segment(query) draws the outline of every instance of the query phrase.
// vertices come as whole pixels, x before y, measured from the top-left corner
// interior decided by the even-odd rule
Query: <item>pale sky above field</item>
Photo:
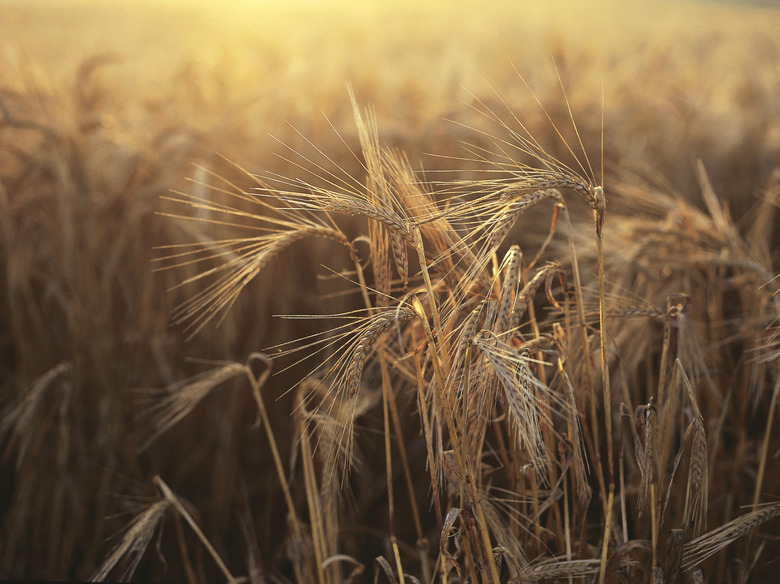
[[[20,47],[33,62],[45,65],[53,75],[68,75],[83,60],[104,52],[125,56],[125,66],[145,73],[171,74],[185,61],[218,64],[221,58],[235,64],[241,55],[248,63],[270,48],[290,54],[290,68],[341,63],[343,67],[360,67],[360,59],[374,59],[374,63],[403,64],[405,68],[438,65],[439,69],[482,70],[512,54],[524,59],[538,52],[546,61],[551,47],[588,43],[589,57],[602,61],[607,69],[611,51],[625,52],[626,43],[637,37],[686,39],[723,13],[731,30],[753,11],[729,6],[748,0],[547,0],[491,0],[487,3],[475,0],[127,0],[118,3],[101,0],[0,0],[0,49],[11,52]],[[771,24],[775,11],[752,14]],[[430,55],[436,55],[439,61],[430,63]],[[366,50],[353,50],[358,44]]]

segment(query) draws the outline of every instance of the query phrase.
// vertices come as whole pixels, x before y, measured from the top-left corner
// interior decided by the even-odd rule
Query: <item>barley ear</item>
[[[693,388],[678,359],[675,364],[686,388],[694,415],[691,425],[692,444],[683,518],[684,524],[687,530],[692,524],[694,537],[698,537],[706,527],[706,519],[708,499],[708,468],[707,445],[703,418],[697,402]]]

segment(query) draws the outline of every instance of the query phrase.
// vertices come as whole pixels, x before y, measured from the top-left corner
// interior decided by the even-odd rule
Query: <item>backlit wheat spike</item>
[[[484,517],[496,542],[495,551],[501,551],[510,573],[510,580],[518,575],[528,563],[525,553],[516,534],[518,529],[530,535],[531,531],[528,526],[530,520],[518,511],[516,498],[507,493],[506,495],[495,490],[490,490],[486,488],[480,492],[480,499],[485,502],[484,507]]]
[[[465,244],[461,235],[447,218],[441,215],[430,194],[421,189],[412,189],[407,186],[403,191],[408,191],[403,199],[414,205],[414,222],[419,228],[426,247],[426,254],[432,259],[431,268],[437,276],[445,280],[448,286],[456,288],[463,273],[476,260],[472,249]]]
[[[653,500],[648,502],[650,491],[650,485],[654,477],[655,468],[653,444],[654,436],[655,415],[656,411],[653,398],[647,405],[638,406],[632,417],[629,413],[625,404],[621,404],[621,415],[629,420],[634,440],[635,459],[640,472],[641,482],[637,502],[637,509],[641,516],[646,512],[648,504],[654,504]]]
[[[392,150],[386,149],[382,152],[383,169],[387,174],[386,179],[394,200],[403,209],[410,222],[419,227],[429,256],[435,258],[434,265],[438,272],[449,275],[454,266],[451,255],[457,253],[460,237],[446,219],[440,217],[440,212],[431,194],[427,192],[412,171],[406,159],[400,154]],[[406,244],[400,235],[396,235],[392,242],[399,272],[405,282],[408,278],[408,261]]]
[[[576,176],[566,175],[556,172],[532,174],[526,179],[511,184],[498,191],[501,200],[513,202],[519,199],[525,199],[530,196],[535,197],[543,194],[558,200],[562,197],[558,189],[570,189],[578,193],[588,204],[591,208],[595,208],[596,202],[593,192],[594,188],[586,181]]]
[[[61,363],[39,377],[25,394],[23,400],[12,408],[0,421],[0,439],[6,442],[7,453],[13,448],[17,448],[17,465],[19,465],[32,445],[33,426],[43,407],[53,402],[52,390],[55,389],[54,383],[60,376],[64,378],[63,384],[70,384],[73,368],[72,363]]]
[[[463,322],[460,334],[460,344],[466,343],[471,344],[479,331],[480,325],[480,320],[484,318],[488,305],[491,301],[486,298],[481,300],[479,304],[471,311]]]
[[[441,213],[441,217],[446,217],[465,232],[454,250],[469,247],[473,250],[469,255],[468,263],[457,287],[463,293],[469,290],[473,283],[485,277],[485,269],[500,246],[509,234],[516,221],[529,207],[545,199],[560,200],[560,192],[555,188],[558,182],[550,178],[550,189],[544,189],[544,181],[534,181],[527,185],[521,181],[497,190],[491,188],[502,184],[486,181],[477,186],[481,195],[475,200],[455,206]]]
[[[408,285],[409,275],[409,266],[407,248],[407,241],[404,239],[403,234],[395,230],[390,230],[390,241],[392,245],[394,262],[398,273],[401,277],[404,288],[406,289]]]
[[[502,390],[514,431],[513,436],[516,446],[525,452],[544,481],[547,457],[541,432],[541,424],[552,428],[552,422],[545,408],[541,407],[535,391],[535,381],[527,363],[528,357],[515,351],[510,347],[492,336],[486,338],[480,335],[473,342],[490,363],[492,371]]]
[[[317,186],[298,180],[288,185],[295,190],[276,189],[267,195],[283,203],[287,212],[310,213],[334,212],[352,215],[357,215],[381,222],[400,233],[407,242],[412,244],[413,240],[408,218],[401,215],[402,211],[389,195],[387,199],[377,197],[375,193],[368,191],[363,187],[358,188],[350,184],[343,185],[338,183],[333,184],[331,188]],[[374,172],[381,172],[381,168]]]
[[[557,191],[552,190],[532,191],[520,194],[510,190],[511,196],[507,193],[502,194],[501,200],[506,201],[504,207],[500,212],[492,221],[492,229],[489,236],[488,243],[488,249],[493,250],[504,241],[519,217],[523,213],[531,206],[540,201],[554,196]]]
[[[331,199],[323,202],[321,209],[327,211],[331,211],[353,215],[361,215],[380,222],[386,225],[396,233],[402,237],[407,243],[412,244],[413,240],[412,233],[407,221],[391,208],[385,204],[353,198],[348,198],[344,197],[340,198],[332,197]]]
[[[179,283],[177,287],[217,276],[217,279],[193,296],[176,307],[173,314],[173,321],[178,324],[186,323],[186,329],[192,337],[210,320],[222,312],[223,318],[240,293],[272,260],[293,243],[305,238],[316,237],[334,240],[351,250],[351,244],[340,230],[323,226],[311,225],[288,231],[284,231],[258,237],[222,241],[189,250],[162,258],[160,260],[176,260],[175,265],[163,268],[182,266],[204,260],[200,253],[205,250],[211,258],[222,254],[224,250],[229,250],[231,255],[229,260],[215,267],[197,274]],[[211,251],[216,248],[216,253]]]
[[[519,343],[517,347],[520,351],[536,352],[543,350],[552,350],[556,345],[554,335],[545,333],[541,335]]]
[[[523,288],[518,294],[511,314],[508,323],[508,330],[512,330],[518,327],[529,305],[533,300],[535,294],[542,282],[563,271],[561,265],[556,262],[549,262],[540,268],[529,282]]]
[[[568,578],[584,578],[598,574],[600,565],[598,560],[590,559],[576,560],[553,559],[534,562],[526,567],[522,572],[517,580],[511,580],[512,584],[519,584],[527,582],[534,582],[542,580],[560,580]]]
[[[522,252],[518,245],[513,245],[509,250],[502,261],[503,273],[503,279],[501,287],[498,311],[495,320],[494,332],[499,334],[510,329],[509,324],[512,307],[516,299],[520,282],[522,265]]]
[[[706,520],[708,500],[708,468],[707,445],[703,418],[697,402],[694,390],[678,359],[675,364],[685,386],[693,412],[693,419],[691,423],[692,440],[688,481],[687,482],[683,521],[686,528],[693,526],[693,536],[698,537],[706,527]]]
[[[417,312],[409,306],[400,306],[383,308],[374,312],[351,343],[347,345],[344,353],[326,376],[334,397],[328,409],[335,409],[334,417],[341,423],[339,449],[346,455],[347,469],[353,453],[353,427],[357,409],[359,391],[364,366],[378,339],[390,328],[404,322],[418,317]]]
[[[712,530],[685,544],[682,563],[684,570],[689,571],[711,556],[717,553],[722,549],[759,526],[776,517],[780,516],[780,503],[774,503],[761,506],[756,510],[741,516],[719,527]]]
[[[484,357],[473,347],[473,342],[495,301],[485,298],[467,315],[459,327],[452,361],[454,365],[450,370],[445,389],[447,395],[463,404],[465,411],[463,432],[465,447],[469,452],[477,452],[485,428],[492,409],[496,393],[495,383],[485,376],[484,367]]]
[[[219,367],[184,380],[177,382],[169,387],[159,396],[150,393],[148,398],[152,400],[152,406],[149,411],[152,417],[153,426],[139,441],[138,451],[144,451],[162,435],[184,418],[216,387],[245,372],[245,366],[237,363],[228,363]]]
[[[130,581],[161,521],[171,504],[168,500],[160,500],[153,503],[131,521],[127,527],[127,531],[100,567],[90,578],[90,582],[101,582],[106,581],[111,573],[118,567],[119,571],[117,576],[120,581]]]
[[[535,190],[566,188],[577,193],[594,212],[596,219],[596,232],[600,238],[603,225],[606,203],[602,186],[597,186],[593,172],[568,104],[570,118],[588,169],[580,161],[537,98],[535,98],[548,119],[555,132],[575,161],[581,171],[582,175],[548,153],[519,119],[514,111],[499,97],[499,101],[504,105],[511,121],[519,127],[519,131],[513,130],[503,121],[502,117],[483,101],[477,98],[474,108],[508,134],[506,139],[482,131],[497,150],[500,155],[498,162],[490,151],[482,147],[472,146],[470,150],[476,161],[488,164],[520,179],[515,187],[506,187],[522,196]],[[522,153],[535,159],[541,164],[541,168],[536,168],[517,162],[517,153]],[[591,176],[591,180],[583,179],[583,175]]]
[[[397,224],[391,220],[397,209],[403,209],[401,203],[397,200],[392,188],[389,175],[393,170],[387,166],[387,153],[380,147],[375,115],[370,108],[362,114],[350,86],[349,93],[351,102],[361,144],[367,176],[367,191],[366,196],[369,203],[373,203],[381,215],[381,209],[385,209],[385,219],[378,219],[379,215],[372,216],[363,212],[368,217],[379,220],[380,223],[389,227],[389,235],[392,245],[395,264],[405,289],[408,283],[408,258],[406,248],[408,237],[404,237],[406,223],[401,218]],[[402,229],[392,228],[401,224],[405,225]]]
[[[614,317],[633,318],[638,317],[653,318],[659,320],[664,319],[665,313],[653,307],[635,306],[637,307],[613,308],[608,308],[605,312],[607,316]]]
[[[684,524],[693,526],[693,537],[699,536],[706,527],[706,520],[708,500],[708,482],[707,445],[703,419],[699,414],[691,421],[692,436],[691,456],[684,511]]]
[[[485,314],[489,309],[490,300],[484,298],[464,319],[459,328],[455,353],[453,359],[453,363],[460,364],[465,363],[467,359],[467,355],[472,348],[474,339],[477,335],[484,320]],[[463,391],[463,380],[464,366],[456,366],[451,369],[447,385],[452,391],[457,390],[459,393]],[[472,377],[471,382],[475,386],[479,386],[479,380],[473,377],[478,376],[480,370],[477,366],[471,373]]]
[[[391,276],[390,259],[387,252],[389,244],[387,231],[383,224],[374,222],[369,222],[368,227],[371,256],[371,264],[374,276],[374,287],[377,291],[375,303],[378,306],[384,307],[388,306],[390,302],[391,282]]]
[[[368,356],[378,338],[393,325],[416,318],[418,314],[410,307],[400,306],[386,308],[372,315],[368,324],[350,347],[350,357],[345,372],[345,395],[349,398],[353,397],[359,388],[362,371]]]

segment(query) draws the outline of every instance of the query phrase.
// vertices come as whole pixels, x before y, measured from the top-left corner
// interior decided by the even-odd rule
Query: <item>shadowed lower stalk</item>
[[[568,234],[570,253],[572,264],[572,270],[576,294],[575,297],[578,320],[578,328],[582,345],[583,359],[585,376],[584,387],[593,388],[595,383],[595,376],[589,348],[585,309],[583,303],[583,290],[576,251],[574,245],[572,225],[568,208],[564,206],[563,211]],[[598,421],[596,411],[596,398],[592,391],[587,397],[591,422],[591,438],[587,443],[590,449],[590,453],[596,467],[595,475],[599,485],[599,494],[601,498],[603,509],[607,507],[603,469],[599,445]]]
[[[389,409],[389,402],[392,398],[392,392],[384,347],[379,348],[379,358],[381,370],[382,382],[384,436],[386,467],[386,474],[390,538],[400,584],[404,584],[405,580],[398,545],[395,526],[395,511],[393,489],[393,478],[391,444],[391,431]]]
[[[270,445],[277,475],[279,479],[288,509],[292,526],[299,545],[304,546],[303,532],[294,505],[275,438],[260,390],[270,376],[272,364],[272,360],[260,353],[253,353],[247,360],[246,372],[264,429]],[[265,364],[266,368],[260,376],[256,377],[249,366],[253,360],[258,360]]]
[[[391,437],[394,430],[397,442],[417,536],[418,548],[421,552],[420,559],[425,580],[429,580],[428,560],[421,548],[424,538],[408,460],[401,422],[387,367],[387,358],[384,345],[380,345],[377,350],[381,367],[385,434],[385,451],[387,462],[388,498],[391,529],[391,537],[399,575],[399,579],[403,582],[403,575],[394,526],[394,511],[391,454]],[[374,266],[375,278],[385,283],[378,286],[378,302],[380,306],[386,306],[389,299],[389,281],[385,281],[387,275],[382,271],[383,245],[387,243],[387,238],[383,237],[382,224],[369,222],[369,231],[374,236],[370,240],[374,263],[379,264]],[[362,266],[356,257],[354,263],[364,304],[369,312],[377,312],[372,306]],[[388,410],[392,421],[392,430],[387,418]],[[406,286],[406,276],[402,274]]]
[[[780,396],[780,372],[778,372],[770,403],[764,436],[760,451],[760,461],[753,498],[753,511],[757,510],[769,452],[769,442],[772,435],[772,428],[776,409],[778,405],[778,399]]]
[[[154,481],[156,485],[160,490],[165,498],[187,522],[206,548],[225,577],[230,584],[236,584],[236,580],[232,575],[222,560],[195,521],[165,482],[159,476],[155,476]]]
[[[324,584],[329,581],[324,570],[324,562],[326,558],[326,540],[321,501],[314,466],[314,455],[312,449],[308,426],[302,414],[298,422],[298,432],[300,436],[300,443],[304,480],[304,487],[309,511],[315,560],[315,570],[318,584]],[[300,391],[298,394],[299,402],[296,409],[303,411],[304,399]]]
[[[606,567],[609,542],[611,534],[611,524],[615,490],[613,441],[612,428],[611,395],[608,358],[607,350],[606,315],[606,291],[603,249],[603,227],[605,207],[605,202],[603,188],[599,186],[594,189],[594,198],[596,202],[596,208],[594,212],[596,236],[599,290],[599,314],[602,379],[605,416],[607,448],[609,489],[608,494],[601,561],[600,584],[604,584],[606,576]]]
[[[402,427],[395,396],[391,390],[387,395],[390,414],[392,422],[392,426],[398,439],[397,441],[410,503],[417,539],[417,546],[420,553],[420,559],[424,581],[430,581],[430,569],[426,552],[427,546],[423,531],[418,507],[416,498],[405,444],[402,438]],[[385,366],[383,366],[383,379],[385,375]],[[384,351],[383,347],[379,350]]]
[[[759,454],[760,460],[753,500],[752,512],[758,512],[760,495],[766,469],[770,438],[772,434],[772,428],[776,409],[778,405],[778,398],[780,395],[780,375],[778,376],[775,383],[769,408],[767,421],[764,436]],[[752,531],[746,542],[744,558],[745,565],[749,565],[748,560],[753,538]]]
[[[412,303],[419,316],[424,328],[432,354],[432,360],[440,402],[445,406],[445,419],[452,444],[455,458],[460,475],[466,479],[466,487],[470,500],[473,504],[477,515],[477,522],[484,556],[487,564],[490,580],[496,584],[500,582],[493,555],[492,546],[480,498],[476,490],[476,483],[469,468],[465,463],[462,456],[463,452],[455,424],[455,413],[448,397],[445,393],[446,383],[446,377],[442,369],[438,347],[419,299],[415,296]],[[424,263],[425,258],[421,239],[418,235],[418,253]],[[429,288],[430,302],[435,315],[436,311],[429,279],[425,282]],[[435,321],[439,319],[434,315]],[[422,273],[426,273],[425,267]]]
[[[198,580],[186,543],[184,529],[181,518],[178,514],[175,514],[174,524],[181,557],[188,584],[195,584]]]
[[[417,401],[426,448],[426,454],[428,462],[427,467],[429,471],[433,503],[437,521],[437,533],[441,534],[443,527],[443,520],[441,500],[439,492],[439,482],[433,462],[435,460],[433,448],[434,441],[426,407],[427,399],[425,395],[425,382],[423,378],[423,369],[421,356],[418,348],[419,340],[413,327],[412,330],[412,339],[414,355],[417,390]],[[440,552],[439,557],[439,572],[443,583],[447,583],[446,557]]]

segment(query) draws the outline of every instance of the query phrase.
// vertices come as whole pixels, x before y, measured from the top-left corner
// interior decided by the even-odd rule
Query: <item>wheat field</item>
[[[0,446],[0,579],[165,582],[429,583],[570,582],[772,582],[780,553],[779,319],[780,89],[780,11],[770,6],[700,2],[372,2],[322,1],[131,4],[7,1],[0,3]]]

